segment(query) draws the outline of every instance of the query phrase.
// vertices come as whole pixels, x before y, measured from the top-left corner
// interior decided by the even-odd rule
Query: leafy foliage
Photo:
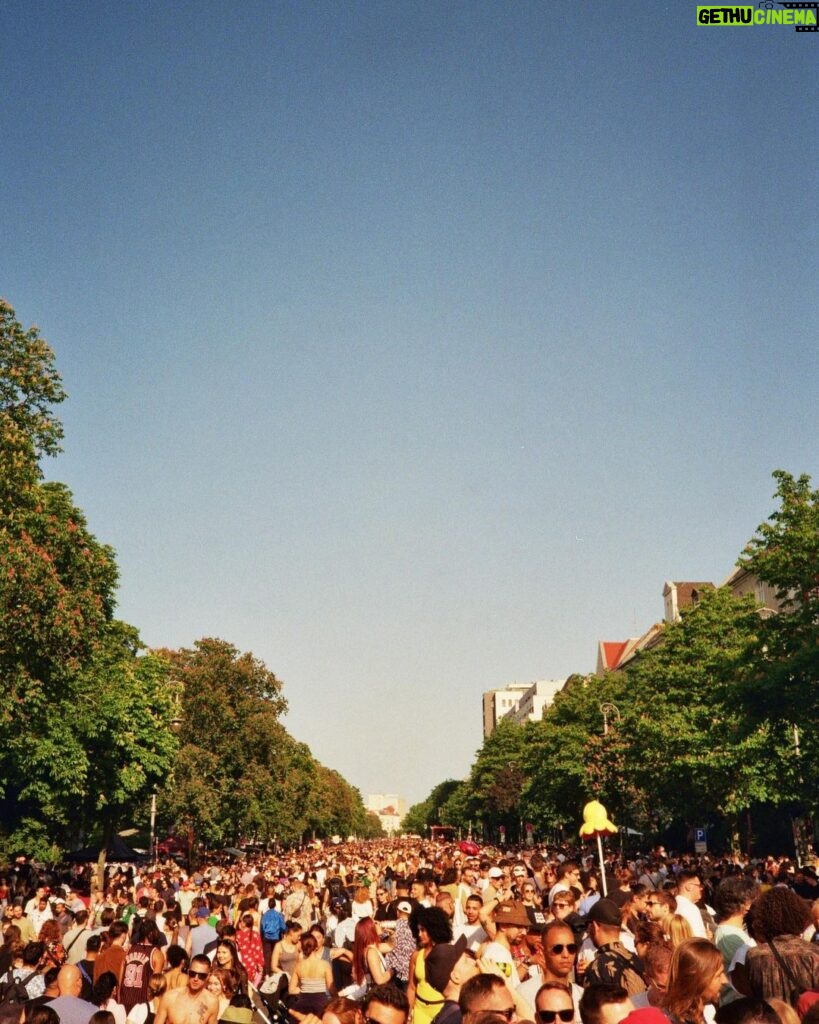
[[[761,655],[754,681],[747,694],[749,710],[759,718],[783,720],[795,723],[813,721],[819,709],[819,491],[811,489],[809,476],[794,477],[782,470],[773,474],[778,483],[776,494],[780,504],[767,522],[761,524],[738,563],[775,588],[785,613],[769,617],[761,626]]]
[[[434,788],[426,800],[409,808],[402,822],[401,826],[402,832],[423,835],[426,828],[434,824],[450,824],[444,809],[449,801],[462,784],[455,780],[445,780]]]
[[[279,679],[259,660],[223,640],[208,638],[197,641],[192,649],[164,653],[178,688],[183,739],[176,763],[159,801],[168,823],[213,845],[235,845],[245,840],[295,842],[309,833],[325,835],[373,832],[373,823],[368,819],[359,793],[338,774],[319,765],[306,745],[293,739],[279,720],[287,706]]]
[[[376,835],[381,831],[378,819],[366,814],[360,794],[339,775],[316,762],[307,746],[292,739],[279,720],[287,708],[280,681],[259,660],[222,640],[202,639],[190,650],[143,653],[137,631],[114,618],[117,571],[113,549],[97,541],[64,484],[43,482],[39,459],[59,453],[63,430],[52,409],[66,398],[52,352],[35,327],[23,330],[10,305],[0,299],[0,713],[5,739],[0,752],[0,848],[20,847],[47,858],[56,853],[56,845],[85,841],[94,833],[106,837],[123,824],[144,816],[151,793],[160,788],[166,819],[211,843],[236,842],[241,836],[297,840],[307,833]],[[182,727],[181,746],[174,732],[174,722]]]
[[[63,432],[61,422],[53,415],[52,407],[62,402],[65,396],[60,377],[55,368],[53,352],[34,327],[24,330],[8,302],[0,298],[0,503],[13,505],[18,502],[21,492],[41,477],[39,458],[44,455],[54,456],[59,452]]]
[[[144,799],[168,767],[175,745],[164,715],[166,687],[154,659],[137,657],[139,642],[135,631],[112,619],[117,573],[113,550],[97,541],[64,484],[42,482],[39,457],[57,454],[63,429],[50,408],[65,398],[51,351],[34,327],[24,332],[7,303],[0,302],[0,679],[0,709],[5,741],[0,750],[0,819],[5,824],[2,845],[48,855],[55,841],[66,842],[92,825],[112,827]]]
[[[661,822],[695,823],[724,818],[732,827],[740,812],[755,805],[794,807],[814,806],[819,758],[819,738],[813,724],[819,712],[819,492],[811,489],[810,479],[776,471],[778,507],[747,546],[739,564],[776,588],[783,610],[764,619],[751,598],[736,599],[726,588],[703,592],[697,605],[683,611],[680,622],[665,625],[659,644],[642,652],[623,669],[600,677],[573,676],[539,721],[518,728],[505,720],[477,753],[469,778],[456,788],[445,806],[450,823],[465,827],[470,819],[479,821],[490,835],[499,823],[527,819],[543,830],[579,823],[583,804],[593,796],[601,800],[617,822],[653,832]],[[602,704],[614,704],[619,713],[603,731]],[[429,799],[415,808],[428,811]]]

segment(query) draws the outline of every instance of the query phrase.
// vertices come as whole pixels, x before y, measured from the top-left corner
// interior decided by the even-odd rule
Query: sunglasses
[[[187,976],[197,978],[204,980],[209,977],[209,972],[203,972],[199,971],[189,970]]]
[[[574,1020],[575,1013],[574,1008],[560,1010],[537,1010],[535,1015],[540,1024],[554,1024],[558,1018],[566,1024]]]
[[[561,954],[564,950],[571,954],[576,954],[578,947],[576,943],[569,943],[567,944],[556,944],[550,947],[550,952],[554,954]]]
[[[660,901],[652,900],[647,900],[646,902],[646,906],[654,906],[661,905]]]
[[[514,1006],[503,1009],[494,1009],[489,1012],[499,1015],[505,1018],[507,1022],[511,1022],[516,1015],[516,1010]]]

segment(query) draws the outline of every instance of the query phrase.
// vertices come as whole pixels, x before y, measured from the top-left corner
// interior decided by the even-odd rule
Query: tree
[[[385,837],[386,833],[377,814],[372,811],[367,811],[364,816],[363,823],[359,833],[362,839],[376,839]]]
[[[755,727],[743,712],[741,696],[749,664],[753,662],[758,645],[760,619],[752,598],[735,598],[726,587],[704,593],[697,605],[683,612],[681,621],[667,625],[660,645],[639,655],[625,672],[629,692],[623,695],[624,732],[627,738],[629,763],[638,786],[649,792],[666,815],[679,818],[691,825],[717,814],[733,818],[753,802],[775,796],[779,785],[771,762],[779,737],[772,731]]]
[[[401,830],[405,832],[423,835],[426,828],[435,824],[461,824],[457,821],[451,821],[444,810],[453,794],[462,784],[458,781],[450,779],[436,785],[427,798],[423,801],[410,807],[407,812],[401,824]]]
[[[95,539],[68,489],[60,483],[43,483],[39,459],[58,453],[63,428],[51,409],[65,398],[52,352],[35,327],[24,332],[8,303],[0,302],[0,678],[0,713],[4,726],[4,742],[0,750],[0,815],[5,831],[2,843],[48,856],[55,844],[83,838],[86,832],[102,828],[109,833],[142,802],[168,767],[173,750],[161,671],[153,661],[136,657],[139,645],[136,631],[113,619],[117,570],[113,550]]]
[[[445,801],[439,809],[440,822],[458,828],[467,836],[471,835],[473,823],[470,817],[469,809],[470,809],[468,781],[464,780],[459,782],[449,790]]]
[[[571,828],[580,821],[583,804],[594,795],[605,803],[609,796],[596,770],[597,739],[602,727],[600,704],[606,701],[613,702],[619,696],[618,681],[612,677],[594,678],[575,674],[568,679],[565,687],[555,697],[553,704],[545,710],[542,721],[529,724],[529,741],[525,747],[523,763],[527,782],[523,796],[522,814],[540,829]]]
[[[812,489],[809,475],[797,477],[778,469],[773,475],[777,482],[775,497],[780,503],[767,521],[761,524],[737,563],[776,590],[781,610],[760,623],[759,652],[742,695],[745,711],[760,729],[778,730],[783,736],[780,740],[781,763],[784,768],[780,801],[787,804],[792,817],[794,839],[800,864],[809,852],[808,834],[811,830],[803,814],[815,811],[819,738],[814,724],[819,710],[819,491]]]
[[[742,695],[749,666],[755,662],[761,621],[752,599],[735,599],[727,589],[705,592],[698,605],[685,611],[680,622],[666,625],[660,645],[643,652],[623,670],[598,677],[573,676],[539,721],[519,727],[505,720],[479,750],[462,794],[457,789],[457,811],[481,822],[492,833],[503,823],[513,836],[519,820],[533,821],[541,830],[567,826],[571,833],[580,824],[583,805],[594,796],[606,806],[615,822],[649,830],[658,820],[694,823],[722,815],[735,824],[738,813],[759,801],[789,799],[795,775],[787,733],[773,724],[750,721],[743,710]],[[605,728],[601,706],[613,703],[619,712]]]
[[[63,430],[53,408],[66,398],[52,352],[35,327],[24,330],[9,304],[0,300],[0,718],[5,730],[0,751],[0,850],[18,846],[50,860],[59,845],[85,841],[95,833],[106,839],[124,822],[140,815],[155,788],[164,782],[163,805],[169,818],[210,842],[277,835],[286,841],[297,841],[312,827],[373,831],[357,791],[317,763],[306,746],[292,739],[279,721],[286,708],[279,681],[260,661],[220,640],[201,640],[191,651],[143,653],[136,630],[114,619],[117,570],[113,549],[95,539],[67,487],[59,483],[44,483],[40,460],[59,453]],[[170,726],[181,709],[184,728],[181,750]],[[311,807],[317,795],[325,818],[318,820]]]
[[[775,588],[782,608],[779,614],[769,617],[761,626],[762,645],[757,672],[748,689],[749,709],[758,717],[801,723],[813,721],[819,708],[819,491],[811,489],[809,476],[803,475],[798,478],[778,469],[773,475],[777,482],[776,495],[780,503],[767,522],[762,523],[737,563]]]
[[[34,485],[42,476],[39,461],[42,456],[54,456],[59,452],[63,432],[61,423],[53,414],[52,409],[66,398],[59,375],[55,368],[53,351],[40,336],[38,328],[33,326],[26,331],[16,319],[14,310],[6,300],[0,299],[0,504],[18,505],[25,489]]]
[[[41,484],[40,457],[58,454],[63,428],[50,407],[66,398],[49,347],[40,337],[36,327],[24,331],[7,302],[0,300],[0,670],[12,689],[12,701],[33,686],[61,685],[65,677],[88,658],[112,616],[117,572],[112,549],[96,541],[65,485],[55,483]]]
[[[523,761],[525,731],[510,720],[502,720],[477,752],[467,783],[468,794],[465,809],[471,820],[478,822],[488,836],[493,839],[499,838],[501,825],[510,839],[519,832],[519,821],[518,806],[524,783]]]
[[[316,762],[317,778],[316,785],[310,796],[309,809],[309,822],[311,830],[315,835],[327,838],[337,835],[344,837],[351,835],[363,835],[365,829],[371,827],[366,820],[366,811],[359,791],[348,783],[338,772]]]
[[[69,818],[79,837],[102,826],[101,852],[98,864],[98,877],[102,878],[108,843],[118,829],[145,818],[150,797],[163,783],[173,765],[178,745],[172,724],[175,710],[167,660],[151,653],[141,654],[141,644],[135,629],[120,622],[113,622],[104,643],[78,677],[70,704],[62,708],[62,727],[85,756],[86,764],[81,792],[67,802]]]
[[[813,724],[819,712],[819,491],[811,489],[810,478],[776,471],[778,507],[748,545],[738,563],[775,588],[783,609],[765,619],[751,597],[737,599],[725,588],[703,592],[697,605],[682,611],[681,621],[665,625],[657,645],[642,651],[621,670],[598,677],[572,677],[539,721],[518,729],[505,721],[478,751],[468,780],[456,789],[445,806],[450,818],[479,820],[491,830],[511,817],[533,821],[542,829],[579,824],[583,804],[592,796],[602,801],[615,821],[650,831],[659,824],[727,821],[735,843],[739,813],[761,805],[780,807],[795,815],[815,806],[819,735]],[[614,704],[619,712],[604,733],[601,705]],[[412,809],[422,817],[430,812],[427,802]]]
[[[183,740],[175,769],[163,791],[161,803],[167,816],[192,837],[198,836],[208,843],[235,843],[254,836],[273,837],[284,814],[283,789],[293,753],[289,739],[279,720],[287,705],[281,691],[281,683],[262,661],[222,640],[207,638],[197,641],[192,649],[163,653],[169,661],[171,676],[177,687]]]

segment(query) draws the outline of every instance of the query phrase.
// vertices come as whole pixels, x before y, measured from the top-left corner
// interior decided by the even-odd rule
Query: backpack
[[[262,915],[260,925],[261,935],[265,940],[275,942],[279,941],[284,933],[285,929],[285,920],[283,915],[276,909],[271,907]]]
[[[349,895],[345,888],[341,878],[336,875],[327,880],[326,884],[328,892],[329,901],[331,902],[335,899],[344,899],[346,902],[349,898]]]
[[[18,981],[13,977],[13,969],[11,967],[0,983],[0,1007],[21,1007],[29,998],[26,986],[37,973],[36,968],[24,978]]]

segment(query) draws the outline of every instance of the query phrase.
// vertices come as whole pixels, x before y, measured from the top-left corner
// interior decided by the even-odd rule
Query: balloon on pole
[[[591,840],[596,838],[598,850],[603,896],[607,897],[607,886],[602,843],[602,836],[607,835],[615,835],[618,831],[617,826],[608,818],[608,814],[605,808],[599,801],[593,800],[586,804],[583,810],[583,823],[580,828],[579,833],[582,840]]]

